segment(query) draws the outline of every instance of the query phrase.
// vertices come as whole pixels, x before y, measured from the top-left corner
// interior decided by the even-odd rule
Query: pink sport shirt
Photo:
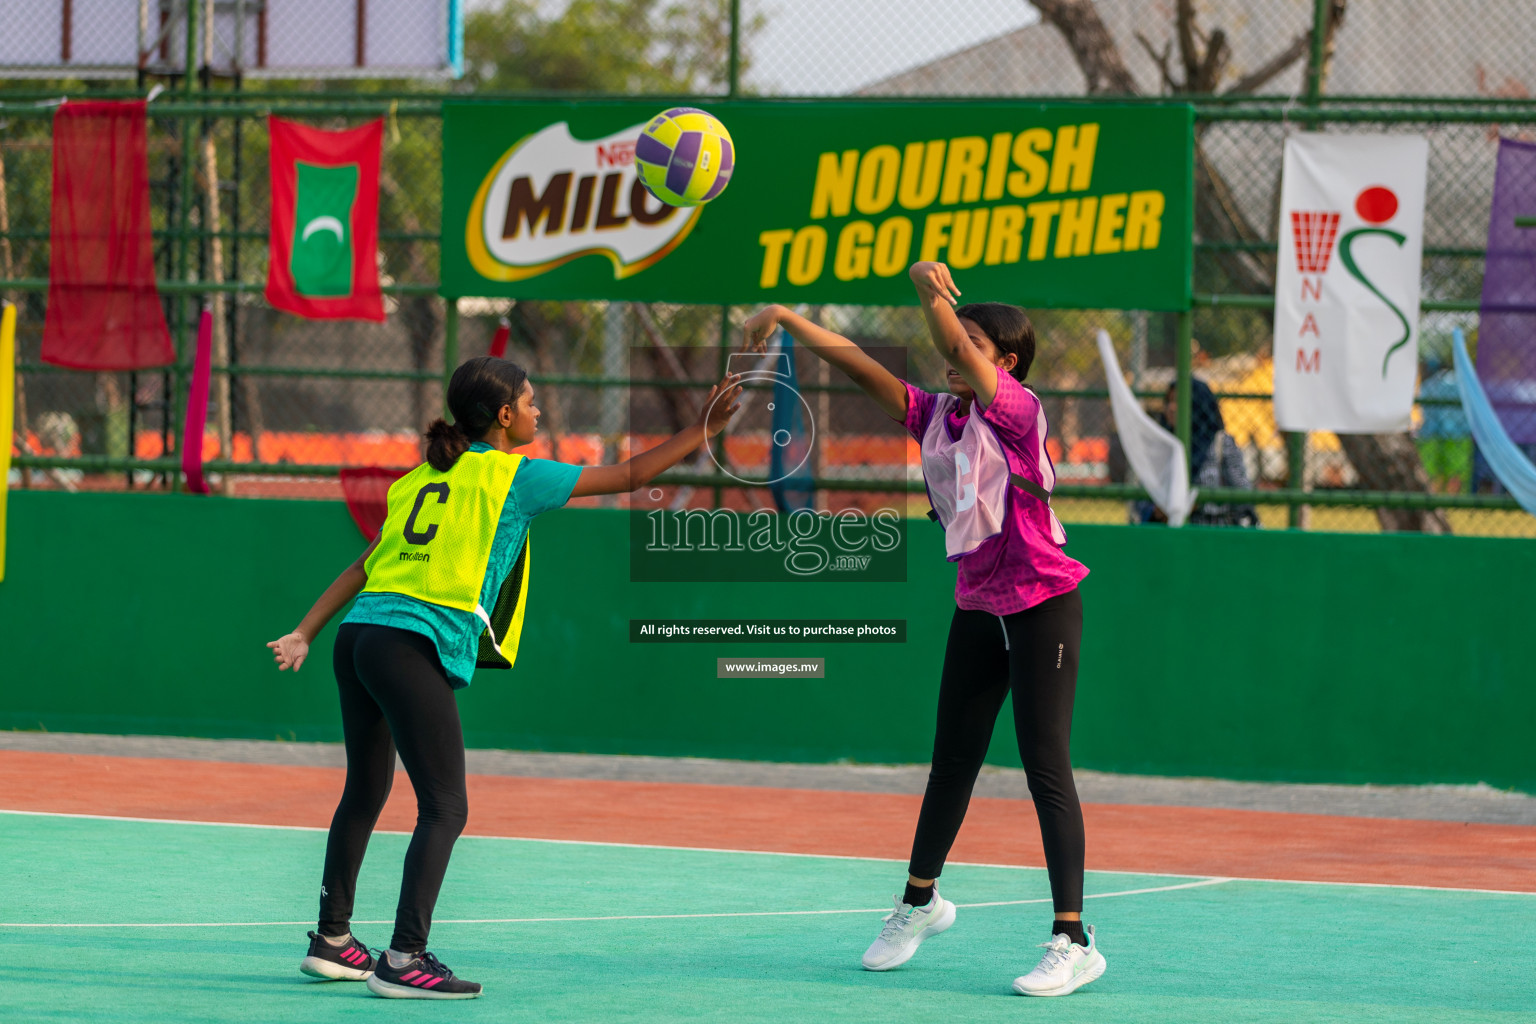
[[[1052,539],[1051,512],[1043,502],[1010,484],[1008,507],[1001,532],[959,559],[955,601],[960,608],[1004,615],[1016,613],[1073,590],[1090,570],[1067,555]],[[1042,404],[1035,394],[999,367],[997,392],[990,407],[973,402],[1002,444],[1011,470],[1049,491],[1055,486],[1054,469],[1046,450],[1047,426]],[[936,406],[937,396],[903,381],[909,395],[904,427],[920,444]],[[958,439],[967,418],[950,414],[945,424],[951,438]]]

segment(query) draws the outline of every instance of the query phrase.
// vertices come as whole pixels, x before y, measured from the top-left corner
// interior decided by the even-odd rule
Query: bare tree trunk
[[[226,297],[222,291],[214,291],[211,300],[212,324],[212,339],[213,393],[217,409],[216,428],[221,459],[232,460],[236,457],[233,449],[230,376],[227,371],[229,364],[229,342],[225,309]],[[209,222],[204,228],[209,238],[209,279],[216,284],[224,282],[224,265],[222,240],[219,235],[221,220],[217,155],[213,135],[209,132],[203,143],[203,165]],[[230,494],[231,474],[221,474],[220,492]]]
[[[245,407],[244,418],[251,441],[253,462],[259,463],[263,461],[261,447],[264,430],[264,421],[263,408],[259,388],[259,378],[245,375],[242,379],[242,391]]]
[[[1407,433],[1377,435],[1339,434],[1342,450],[1355,468],[1363,489],[1383,491],[1429,492],[1429,482],[1416,446]],[[1448,534],[1453,532],[1443,510],[1376,508],[1377,517],[1382,530]]]
[[[667,343],[655,322],[653,313],[648,305],[635,304],[636,319],[651,346],[649,353],[653,364],[653,372],[660,371],[662,376],[681,381],[689,379],[688,374],[675,353]],[[668,411],[672,430],[679,431],[697,418],[700,410],[698,403],[682,389],[664,388],[659,390],[659,397]]]
[[[1056,27],[1066,41],[1087,81],[1087,93],[1094,94],[1136,95],[1140,91],[1124,60],[1114,39],[1100,17],[1092,0],[1030,0],[1046,21]]]
[[[413,296],[400,297],[398,313],[407,330],[409,340],[413,369],[420,373],[427,370],[442,323],[436,299],[430,296]],[[411,389],[412,429],[419,432],[440,415],[436,386],[426,382],[419,382]]]
[[[547,378],[559,374],[553,356],[554,347],[546,324],[534,324],[525,314],[522,318],[525,332],[533,353],[535,369],[540,376]],[[550,458],[560,460],[560,444],[564,431],[564,420],[563,409],[557,386],[544,385],[540,393],[540,405],[544,415],[543,424],[550,440]],[[565,305],[568,329],[570,305]],[[518,305],[513,311],[522,310],[526,313],[525,307]]]
[[[211,299],[212,330],[211,351],[213,373],[213,394],[217,410],[216,427],[220,455],[224,460],[234,461],[230,376],[228,372],[230,350],[225,309],[226,298],[223,292],[215,290]],[[217,154],[212,128],[203,139],[203,171],[207,198],[208,224],[202,226],[209,239],[210,280],[217,285],[224,282],[224,264],[222,240],[219,235],[222,220],[220,206]],[[206,68],[214,65],[214,1],[206,0],[203,23],[203,61]],[[219,492],[229,494],[233,491],[231,474],[221,474]]]

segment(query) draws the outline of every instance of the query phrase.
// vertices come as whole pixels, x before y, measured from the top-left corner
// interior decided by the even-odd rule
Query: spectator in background
[[[1190,486],[1203,490],[1217,488],[1252,489],[1252,482],[1247,472],[1240,446],[1226,430],[1219,403],[1208,385],[1199,379],[1191,379]],[[1196,505],[1188,520],[1190,524],[1201,525],[1257,527],[1259,523],[1255,506],[1202,503]],[[1175,432],[1178,416],[1176,382],[1166,391],[1163,411],[1157,418],[1162,427]],[[1135,504],[1134,522],[1166,522],[1166,516],[1149,501],[1142,501]]]
[[[1474,479],[1473,446],[1466,418],[1461,406],[1454,368],[1443,363],[1436,354],[1426,354],[1424,361],[1425,376],[1418,390],[1423,418],[1416,437],[1417,447],[1432,489],[1446,493],[1459,493],[1465,484],[1470,488]],[[1441,404],[1441,400],[1450,400],[1449,404]]]

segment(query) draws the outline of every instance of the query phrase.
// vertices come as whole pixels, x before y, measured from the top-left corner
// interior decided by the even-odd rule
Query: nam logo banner
[[[383,129],[382,119],[352,130],[330,132],[269,116],[272,203],[269,264],[266,298],[273,307],[308,318],[385,320],[377,263],[379,175]]]
[[[1188,106],[1138,107],[988,103],[828,103],[707,101],[704,106],[731,130],[737,156],[731,187],[703,208],[677,209],[659,203],[640,186],[632,158],[640,129],[662,106],[650,100],[529,104],[445,103],[443,295],[750,304],[771,301],[898,305],[913,301],[905,269],[920,258],[948,261],[970,297],[1038,306],[1177,310],[1190,304],[1192,110]]]
[[[1281,430],[1381,433],[1409,430],[1416,375],[1421,262],[1428,145],[1422,136],[1344,136],[1309,134],[1292,136],[1285,144],[1274,326],[1274,410]]]

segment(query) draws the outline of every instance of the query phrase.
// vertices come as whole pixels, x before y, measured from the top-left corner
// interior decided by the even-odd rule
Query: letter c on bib
[[[969,457],[963,450],[956,450],[955,455],[959,491],[956,512],[960,512],[970,509],[976,503],[976,485],[975,481],[967,482],[966,478],[970,475],[972,469]]]
[[[407,519],[403,531],[404,538],[411,544],[425,544],[431,541],[438,532],[439,523],[432,523],[423,530],[417,530],[417,520],[423,510],[428,494],[436,494],[438,504],[445,504],[450,494],[449,486],[445,483],[433,483],[425,486],[418,492],[411,514]]]

